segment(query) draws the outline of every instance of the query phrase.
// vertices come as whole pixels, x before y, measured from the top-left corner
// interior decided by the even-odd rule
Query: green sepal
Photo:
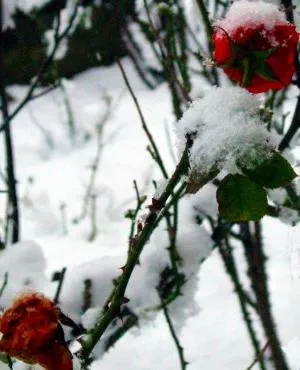
[[[266,214],[268,210],[267,195],[265,189],[248,178],[238,174],[233,175],[229,174],[220,183],[217,190],[217,199],[219,207],[219,214],[225,219],[233,222],[254,221],[261,219]]]
[[[278,81],[271,68],[267,62],[267,60],[272,54],[276,48],[272,48],[265,50],[261,51],[257,50],[251,50],[241,47],[237,45],[229,38],[230,45],[233,53],[232,61],[219,67],[226,68],[237,68],[242,72],[243,76],[241,86],[245,87],[249,86],[255,74],[259,75],[259,76],[268,81]]]
[[[278,81],[278,80],[274,74],[270,66],[265,62],[265,63],[260,64],[256,70],[256,74],[263,78],[264,79],[268,81]]]

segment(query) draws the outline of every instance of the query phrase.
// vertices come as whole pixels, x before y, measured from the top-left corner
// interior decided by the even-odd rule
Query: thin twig
[[[51,92],[57,88],[59,86],[56,84],[55,84],[51,85],[52,86],[46,88],[38,93],[35,94],[30,97],[30,102],[44,96],[45,95],[46,95],[50,92]]]
[[[155,53],[159,62],[161,63],[163,69],[166,74],[167,79],[173,98],[174,98],[179,94],[181,99],[186,103],[191,102],[191,98],[185,88],[180,82],[177,77],[176,74],[168,56],[168,50],[165,50],[165,45],[159,34],[159,31],[155,27],[152,20],[147,0],[143,0],[150,28],[157,42],[159,49],[161,55],[159,56],[158,52]],[[177,120],[181,117],[181,109],[179,113],[178,107],[174,107]]]
[[[4,277],[4,279],[2,285],[0,289],[0,297],[2,297],[4,291],[7,285],[8,281],[8,272],[5,272]]]
[[[53,301],[56,304],[60,303],[59,302],[59,298],[61,293],[62,287],[64,281],[66,270],[67,270],[66,267],[63,267],[61,271],[60,271],[58,275],[59,275],[57,279],[58,280],[58,284]]]
[[[178,206],[177,202],[173,202],[173,224],[168,211],[164,214],[166,220],[169,239],[170,244],[168,248],[170,259],[171,264],[174,275],[177,282],[176,289],[176,296],[180,295],[180,288],[182,284],[178,269],[177,264],[180,259],[177,250],[176,246],[177,226],[177,220]],[[138,111],[142,125],[144,131],[151,145],[149,149],[150,152],[155,161],[158,165],[164,177],[169,178],[157,146],[147,125],[141,109],[137,98],[130,84],[129,80],[123,67],[120,61],[116,60],[119,66],[126,85],[130,93]],[[131,230],[130,235],[130,241],[132,240],[134,227],[135,222],[132,222]],[[141,205],[138,198],[138,208],[133,216],[134,216],[134,221],[136,217]],[[139,196],[137,191],[137,198]],[[176,198],[178,202],[178,198]],[[172,196],[173,199],[173,193]]]
[[[267,284],[267,275],[265,269],[265,261],[266,259],[263,252],[261,233],[261,227],[259,222],[254,222],[254,235],[250,231],[249,223],[241,223],[240,225],[245,254],[248,264],[248,273],[251,280],[252,288],[256,296],[257,308],[258,313],[271,349],[273,363],[276,370],[289,370],[278,336],[272,315]]]
[[[246,370],[251,370],[256,364],[259,360],[259,358],[263,357],[264,353],[265,353],[269,346],[269,342],[267,341],[263,347],[260,352],[260,355],[255,357],[255,358],[252,363],[248,366]]]
[[[79,215],[72,220],[76,223],[82,221],[86,217],[88,209],[90,205],[93,193],[95,192],[95,186],[101,158],[103,150],[105,144],[103,140],[104,132],[105,127],[120,101],[123,95],[123,91],[117,98],[113,105],[112,102],[112,97],[108,95],[104,95],[103,98],[106,104],[106,109],[101,119],[97,124],[96,128],[97,132],[96,143],[96,153],[91,166],[91,170],[90,175],[84,196],[83,195],[82,209]],[[114,136],[112,135],[110,139]]]
[[[164,315],[170,331],[172,337],[176,347],[180,362],[180,366],[181,370],[185,370],[187,367],[188,363],[185,359],[184,354],[184,350],[181,344],[177,335],[173,324],[167,307],[163,302],[162,296],[161,298],[161,303]]]
[[[90,234],[88,238],[89,243],[90,242],[94,241],[97,235],[97,201],[98,197],[97,194],[91,194],[90,201],[90,213],[91,229]]]
[[[287,131],[281,141],[278,147],[279,151],[283,151],[287,148],[289,147],[290,143],[297,132],[300,126],[300,94],[299,96],[296,105],[294,114],[290,125]]]
[[[8,102],[5,87],[5,59],[3,45],[1,44],[0,47],[0,88],[1,108],[4,128],[5,146],[6,161],[7,181],[8,191],[6,223],[5,245],[9,242],[14,243],[18,242],[20,229],[19,219],[19,209],[17,191],[15,173],[15,167],[13,145],[11,130],[9,125],[4,125],[5,123],[9,118]],[[1,43],[3,42],[3,8],[2,0],[0,0],[0,33]],[[7,235],[11,233],[11,236]]]
[[[69,33],[72,28],[74,23],[77,16],[78,10],[80,6],[80,1],[77,1],[74,7],[74,10],[70,18],[69,23],[66,27],[59,35],[57,30],[56,33],[55,42],[51,52],[32,83],[23,99],[11,114],[6,118],[4,122],[0,127],[0,132],[2,132],[9,124],[12,120],[24,107],[32,98],[35,90],[38,87],[43,75],[46,71],[51,65],[54,59],[56,53],[60,45],[64,38],[68,36]]]
[[[146,199],[146,197],[141,197],[137,184],[136,180],[134,180],[133,183],[136,195],[136,207],[134,211],[129,214],[127,212],[127,217],[131,219],[131,224],[129,236],[128,241],[129,239],[129,246],[131,242],[133,237],[134,237],[136,221],[138,213]],[[130,249],[129,248],[128,253],[130,253]]]
[[[249,335],[251,341],[254,349],[256,358],[259,363],[261,370],[266,370],[266,368],[263,357],[260,354],[260,344],[255,331],[248,308],[249,300],[245,298],[248,296],[244,294],[244,290],[241,283],[238,272],[229,242],[228,238],[225,236],[225,240],[221,240],[217,241],[218,250],[221,256],[222,260],[227,272],[231,279],[238,297],[239,302],[242,313]],[[256,304],[251,301],[251,306],[256,309]]]
[[[88,278],[84,280],[83,300],[82,310],[82,314],[86,312],[92,305],[92,291],[93,283],[91,279],[89,278]]]
[[[212,41],[213,29],[211,22],[209,18],[209,14],[203,0],[196,0],[198,6],[203,19],[206,33],[208,42],[208,48],[210,52],[211,56],[213,53],[213,45]],[[214,65],[211,70],[216,86],[219,86],[219,78],[217,70]]]
[[[120,69],[122,76],[127,87],[133,100],[138,112],[142,125],[142,127],[151,145],[152,149],[154,152],[156,161],[166,179],[168,178],[168,174],[166,170],[161,156],[159,150],[157,146],[147,125],[141,109],[137,98],[134,92],[128,79],[125,71],[120,60],[116,59],[117,63]]]
[[[293,118],[289,128],[281,141],[279,145],[279,150],[282,151],[286,149],[290,144],[291,141],[299,129],[300,125],[300,96],[299,94],[297,101]],[[293,24],[294,22],[293,8],[293,4],[292,0],[281,0],[281,3],[284,7],[286,13],[286,17],[289,22]],[[296,79],[296,85],[300,88],[300,65],[299,56],[296,51],[295,59]]]

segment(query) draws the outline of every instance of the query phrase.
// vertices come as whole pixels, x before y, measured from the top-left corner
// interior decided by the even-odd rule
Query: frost
[[[199,174],[206,174],[214,170],[220,170],[224,168],[231,172],[236,172],[235,164],[237,160],[251,166],[251,161],[267,156],[277,145],[276,137],[269,133],[261,121],[259,115],[259,101],[256,97],[240,87],[230,87],[228,88],[214,88],[201,99],[195,101],[191,106],[184,114],[182,118],[177,124],[177,132],[179,153],[181,153],[185,145],[187,135],[190,135],[193,140],[193,145],[190,151],[190,163],[192,172]]]
[[[215,26],[219,27],[225,30],[231,36],[233,31],[236,31],[238,27],[249,28],[256,28],[262,25],[264,26],[264,29],[269,31],[273,29],[276,25],[284,23],[286,24],[286,21],[284,13],[280,11],[276,5],[261,1],[250,2],[245,0],[235,1],[230,8],[227,14],[225,19],[219,20],[215,22]]]

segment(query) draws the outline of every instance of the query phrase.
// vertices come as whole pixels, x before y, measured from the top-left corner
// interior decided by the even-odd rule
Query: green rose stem
[[[203,19],[207,36],[208,39],[211,45],[212,36],[213,32],[213,28],[210,21],[209,17],[208,12],[205,5],[203,0],[196,0],[198,6]]]
[[[157,220],[161,219],[159,215],[165,211],[167,199],[171,196],[176,186],[180,182],[182,175],[186,174],[189,166],[188,153],[191,143],[188,139],[187,143],[180,160],[164,191],[159,198],[155,200],[149,210],[143,229],[134,236],[131,241],[130,253],[128,255],[126,263],[122,268],[123,271],[121,275],[116,279],[115,286],[105,306],[104,310],[99,316],[93,329],[88,332],[82,343],[81,357],[83,361],[83,368],[87,369],[88,367],[90,354],[111,322],[117,317],[120,312],[120,307],[126,301],[125,292],[134,268],[138,262],[141,253],[144,247],[154,230],[158,226]]]

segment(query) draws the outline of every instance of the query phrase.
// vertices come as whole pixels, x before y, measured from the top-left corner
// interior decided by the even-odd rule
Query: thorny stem
[[[243,242],[245,254],[248,264],[248,273],[251,280],[252,288],[256,296],[257,307],[257,311],[260,317],[264,331],[269,343],[272,355],[272,359],[276,370],[289,370],[288,366],[285,359],[276,330],[274,321],[272,316],[268,290],[267,283],[267,275],[265,269],[265,257],[263,251],[261,236],[261,227],[259,222],[254,222],[254,236],[250,231],[250,227],[249,223],[241,223],[241,233],[243,237]]]
[[[101,337],[111,322],[117,315],[124,300],[124,295],[132,273],[138,261],[140,255],[146,243],[149,239],[156,226],[156,222],[159,215],[160,210],[151,207],[145,221],[143,228],[134,238],[134,246],[129,253],[121,275],[117,278],[115,286],[103,312],[99,317],[93,329],[88,334],[82,344],[82,353],[83,363],[87,363],[90,355],[94,347]],[[188,142],[180,160],[173,174],[170,178],[164,192],[161,195],[156,201],[156,204],[159,204],[162,210],[163,210],[169,197],[180,180],[182,175],[186,173],[188,169],[188,151],[191,144]]]
[[[161,296],[161,303],[164,315],[169,328],[170,332],[175,344],[178,354],[180,362],[180,366],[181,370],[185,370],[187,368],[188,362],[185,360],[184,355],[184,350],[180,343],[179,339],[177,335],[170,316],[167,306],[163,303],[163,300]]]

